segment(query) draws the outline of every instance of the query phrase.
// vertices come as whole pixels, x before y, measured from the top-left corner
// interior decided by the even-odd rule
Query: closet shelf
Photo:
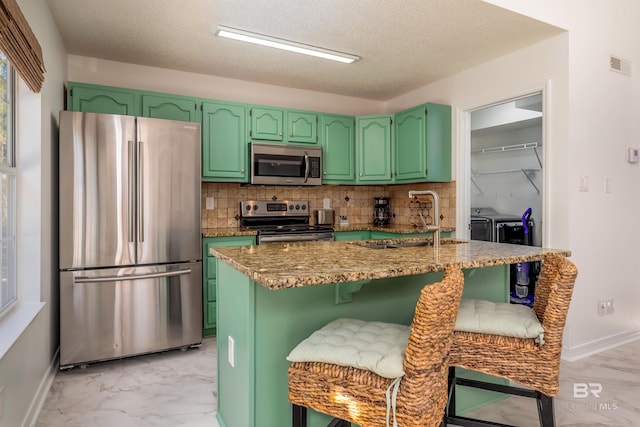
[[[527,143],[510,145],[493,147],[480,149],[471,151],[472,154],[476,154],[481,153],[479,154],[496,153],[503,152],[520,150],[529,149],[535,149],[540,146],[537,142],[530,142],[532,143]]]
[[[479,172],[472,172],[472,176],[471,180],[475,185],[481,193],[483,193],[480,187],[477,183],[473,178],[473,177],[493,175],[506,174],[517,174],[522,173],[527,179],[537,192],[540,195],[540,190],[536,185],[530,175],[537,172],[542,171],[539,169],[521,168],[523,169],[510,169],[489,171]]]

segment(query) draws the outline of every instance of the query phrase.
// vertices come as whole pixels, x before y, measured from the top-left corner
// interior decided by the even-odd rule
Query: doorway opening
[[[470,221],[471,239],[499,241],[542,246],[543,190],[543,96],[542,91],[477,109],[470,112],[469,141],[468,201],[470,209]],[[513,237],[513,228],[518,226],[527,234]],[[490,219],[491,223],[480,224],[480,218]]]

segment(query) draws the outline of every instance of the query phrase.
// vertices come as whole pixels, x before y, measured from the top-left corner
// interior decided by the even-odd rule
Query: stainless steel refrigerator
[[[202,283],[200,209],[200,126],[196,123],[114,115],[60,111],[59,187],[60,203],[59,255],[60,266],[60,369],[80,364],[200,344],[202,339]]]

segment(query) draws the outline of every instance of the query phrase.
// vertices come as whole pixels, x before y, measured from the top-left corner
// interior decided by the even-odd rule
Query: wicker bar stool
[[[542,268],[536,286],[533,310],[544,331],[543,344],[537,343],[531,338],[520,338],[484,333],[464,332],[456,330],[450,356],[450,376],[449,381],[450,399],[447,411],[446,421],[454,425],[471,427],[490,426],[507,426],[504,424],[492,423],[456,415],[455,400],[455,386],[461,385],[528,397],[536,398],[540,423],[542,427],[555,427],[553,399],[557,394],[559,387],[559,372],[563,333],[567,314],[577,274],[577,270],[574,264],[563,256],[556,254],[549,254],[544,257]],[[465,379],[456,377],[454,366],[481,372],[513,381],[528,388],[515,387]],[[460,315],[464,312],[461,306]]]
[[[336,418],[328,425],[334,427],[347,427],[354,423],[364,427],[373,426],[398,425],[405,427],[414,426],[438,426],[442,424],[447,397],[448,356],[464,280],[461,270],[456,267],[448,267],[441,282],[424,286],[421,292],[410,327],[392,324],[382,324],[407,328],[408,339],[405,347],[400,347],[399,363],[404,374],[400,379],[386,378],[370,370],[324,362],[311,361],[290,363],[289,372],[289,400],[293,405],[293,427],[305,427],[307,407]],[[370,324],[383,322],[362,322]]]

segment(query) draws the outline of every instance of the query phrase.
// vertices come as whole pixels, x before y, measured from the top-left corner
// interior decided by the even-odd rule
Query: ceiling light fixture
[[[245,31],[219,25],[215,34],[219,36],[284,50],[313,56],[345,63],[351,63],[360,59],[360,57],[340,52],[303,44],[283,39],[280,39],[264,35]]]

